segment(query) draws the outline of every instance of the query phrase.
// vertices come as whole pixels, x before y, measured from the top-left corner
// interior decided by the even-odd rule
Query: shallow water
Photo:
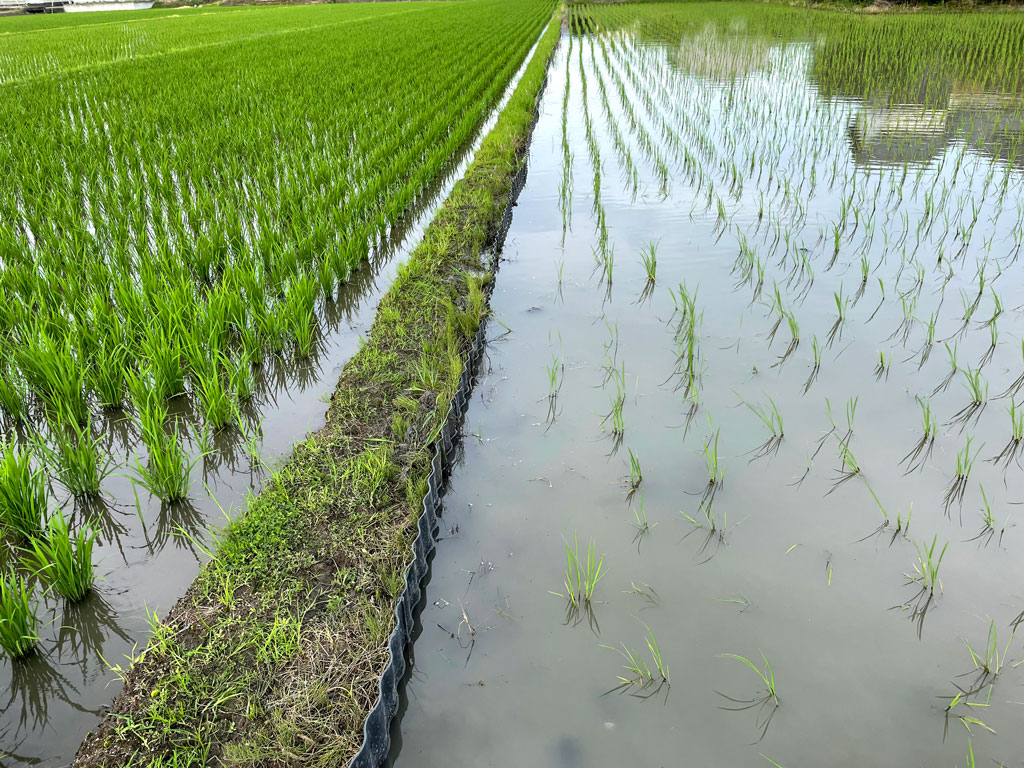
[[[664,42],[627,23],[600,35],[565,36],[555,56],[492,303],[488,355],[467,416],[464,460],[451,483],[389,765],[398,766],[505,765],[596,766],[624,765],[806,766],[964,766],[970,739],[977,764],[1024,765],[1024,669],[1024,639],[1010,636],[1024,607],[1021,514],[1024,472],[1017,460],[992,462],[1011,438],[1008,390],[1021,373],[1020,246],[1024,172],[1006,163],[1006,141],[1020,140],[1020,95],[973,91],[939,112],[934,103],[897,103],[833,89],[820,61],[832,40],[699,32]],[[605,567],[590,611],[566,618],[565,547],[578,536],[581,553],[592,539]],[[680,373],[677,300],[682,282],[696,299],[698,352],[692,388]],[[656,638],[672,681],[620,687],[623,643],[654,669],[646,627]],[[914,582],[917,549],[935,538],[946,549],[933,597]],[[1005,663],[996,677],[976,671],[965,640],[983,656],[991,619]],[[568,77],[565,138],[572,161],[571,228],[562,241],[563,98]],[[967,436],[977,456],[961,499],[947,498]],[[749,667],[723,654],[740,654],[762,667],[762,652],[776,675],[778,707]],[[989,387],[989,402],[971,411],[963,370],[979,368]],[[785,422],[779,441],[744,403],[764,407],[773,399]],[[922,432],[919,396],[930,400],[939,434],[914,457]],[[703,450],[716,433],[724,479],[710,486]],[[619,446],[608,418],[622,375],[624,433]],[[650,288],[640,253],[656,242],[657,278]],[[774,286],[799,325],[798,344],[774,303]],[[638,458],[644,479],[629,497],[629,451]],[[987,322],[996,311],[992,288],[1003,303],[994,350]],[[966,326],[962,316],[974,300],[983,263],[987,284]],[[995,529],[985,529],[981,485],[991,506]],[[856,457],[857,474],[840,458],[841,443]],[[958,346],[954,377],[943,341]],[[604,210],[608,244],[602,254],[599,211]],[[927,319],[935,313],[935,341],[927,346]],[[611,284],[601,260],[614,249]],[[732,28],[750,30],[741,6]],[[745,251],[755,254],[750,279],[745,278]],[[821,349],[820,370],[814,371],[813,336]],[[548,365],[561,382],[552,400]],[[846,320],[836,325],[839,288]],[[970,692],[946,713],[960,689]]]
[[[103,484],[103,503],[73,513],[96,518],[101,531],[94,558],[100,578],[93,594],[74,607],[49,598],[40,605],[40,641],[37,654],[16,663],[0,657],[0,765],[68,765],[84,736],[95,727],[121,688],[116,667],[128,668],[130,657],[144,649],[150,634],[149,617],[162,618],[187,589],[208,557],[214,533],[244,509],[248,495],[258,493],[267,474],[289,457],[293,445],[324,425],[328,401],[342,369],[371,328],[378,304],[451,189],[464,172],[521,77],[522,67],[471,141],[449,165],[408,216],[371,249],[370,257],[330,301],[320,305],[320,337],[313,355],[306,360],[270,358],[257,373],[257,395],[245,410],[248,434],[232,428],[216,436],[212,453],[193,467],[190,503],[165,505],[134,488],[127,474],[136,457],[145,462],[145,450],[128,417],[112,418],[104,427],[110,453],[119,467]],[[172,410],[184,437],[202,424],[183,399]],[[55,485],[53,503],[70,510],[75,504]],[[191,457],[202,452],[193,438],[186,440]]]

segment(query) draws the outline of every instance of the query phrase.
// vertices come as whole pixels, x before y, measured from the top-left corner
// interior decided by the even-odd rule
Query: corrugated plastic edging
[[[486,339],[486,318],[480,325],[467,356],[456,392],[450,404],[440,435],[435,441],[427,492],[419,519],[417,535],[411,546],[412,559],[405,572],[405,587],[395,606],[395,627],[388,641],[390,660],[380,679],[378,701],[365,719],[363,745],[349,764],[349,768],[380,768],[389,753],[391,725],[399,706],[399,686],[407,667],[406,651],[415,626],[415,617],[422,595],[422,586],[429,569],[428,558],[434,550],[439,529],[438,521],[450,471],[461,436],[461,426],[469,404],[479,362],[482,357]],[[526,182],[529,150],[535,125],[539,116],[540,101],[547,83],[546,71],[535,100],[534,114],[528,127],[522,162],[512,181],[509,197],[505,205],[501,221],[490,247],[490,269],[496,273],[505,238],[512,221],[512,210]]]

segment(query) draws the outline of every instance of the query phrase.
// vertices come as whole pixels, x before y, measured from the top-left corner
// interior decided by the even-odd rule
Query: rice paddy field
[[[339,373],[373,323],[376,304],[502,108],[553,8],[544,2],[429,2],[0,18],[0,169],[5,180],[0,194],[0,561],[0,765],[64,765],[110,707],[127,666],[217,547],[217,531],[245,507],[296,442],[320,426]]]
[[[448,496],[388,766],[496,765],[935,766],[1024,765],[1024,635],[1024,527],[1024,356],[1021,247],[1024,240],[1024,20],[1018,13],[884,15],[879,17],[738,3],[574,5],[556,51],[494,294],[487,355],[465,425],[465,454]]]
[[[1024,512],[1024,16],[1016,12],[861,14],[746,3],[569,4],[549,69],[520,194],[491,296],[492,323],[422,605],[387,765],[537,765],[922,766],[1024,765],[1024,541],[1018,519]],[[316,460],[363,462],[376,477],[363,512],[317,527],[266,504],[240,537],[219,532],[259,495],[295,481],[274,471],[316,451],[292,447],[324,423],[326,403],[375,322],[394,322],[389,286],[433,279],[401,266],[423,239],[427,264],[463,233],[427,227],[512,94],[555,6],[540,0],[441,1],[264,8],[216,8],[0,19],[0,588],[0,765],[66,765],[104,715],[120,750],[78,756],[90,765],[346,762],[362,734],[337,728],[318,708],[360,710],[345,657],[386,634],[401,575],[380,565],[405,540],[388,493],[420,501],[395,467],[428,444],[415,426],[431,396],[440,403],[449,350],[411,350],[423,368],[386,420]],[[262,613],[279,589],[231,580],[275,551],[289,605]],[[451,324],[483,307],[485,276],[458,272],[468,307],[433,308]],[[161,621],[208,561],[226,562],[182,611],[190,624]],[[278,521],[326,537],[293,555],[275,548]],[[363,552],[392,535],[366,562],[337,549],[336,528],[352,518]],[[126,691],[143,704],[114,703],[131,660],[148,668]],[[355,594],[358,637],[331,612]],[[307,476],[361,481],[363,474],[333,466]],[[235,653],[258,660],[244,679],[232,678]],[[403,362],[383,353],[367,366]]]

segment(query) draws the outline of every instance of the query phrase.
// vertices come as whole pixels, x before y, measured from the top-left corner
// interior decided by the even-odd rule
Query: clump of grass
[[[26,565],[60,595],[71,601],[81,600],[91,591],[94,581],[92,554],[97,535],[95,527],[91,524],[81,525],[76,534],[72,534],[63,512],[59,510],[50,519],[41,536],[29,539],[24,549],[24,557]]]
[[[30,537],[39,534],[47,508],[46,476],[42,469],[32,467],[30,451],[13,443],[1,445],[3,454],[0,458],[0,524],[23,537]]]
[[[37,632],[37,620],[31,600],[31,589],[26,580],[9,567],[0,572],[0,647],[13,659],[21,658],[31,653],[39,639]]]

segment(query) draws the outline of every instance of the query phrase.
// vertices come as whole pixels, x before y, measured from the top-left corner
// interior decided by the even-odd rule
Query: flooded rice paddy
[[[78,505],[55,483],[51,502],[97,522],[99,537],[94,555],[98,578],[94,591],[74,606],[55,596],[44,596],[38,610],[40,640],[36,653],[12,663],[5,655],[0,662],[0,765],[68,765],[85,734],[97,725],[121,687],[119,675],[148,642],[152,621],[161,618],[186,590],[215,546],[217,531],[236,516],[298,442],[323,425],[329,399],[341,371],[372,326],[378,304],[451,189],[464,172],[521,77],[524,63],[467,146],[463,147],[423,196],[416,208],[370,248],[369,258],[339,287],[335,296],[318,304],[316,342],[309,357],[270,357],[254,373],[254,398],[244,406],[239,425],[213,434],[209,445],[199,444],[203,419],[185,398],[173,402],[171,412],[193,464],[189,500],[168,505],[136,488],[126,470],[135,460],[146,461],[145,449],[129,414],[113,414],[103,423],[104,449],[118,468],[103,481],[102,496],[87,506]]]
[[[1022,420],[1022,236],[1024,232],[1021,75],[997,51],[1022,49],[1016,21],[969,52],[976,21],[943,17],[880,20],[749,6],[657,5],[576,11],[555,55],[530,154],[529,178],[517,206],[493,297],[488,351],[467,417],[464,459],[449,493],[389,762],[393,766],[506,765],[952,766],[1024,764],[1024,635],[1014,634],[1024,615]],[[883,65],[897,47],[903,67]]]

